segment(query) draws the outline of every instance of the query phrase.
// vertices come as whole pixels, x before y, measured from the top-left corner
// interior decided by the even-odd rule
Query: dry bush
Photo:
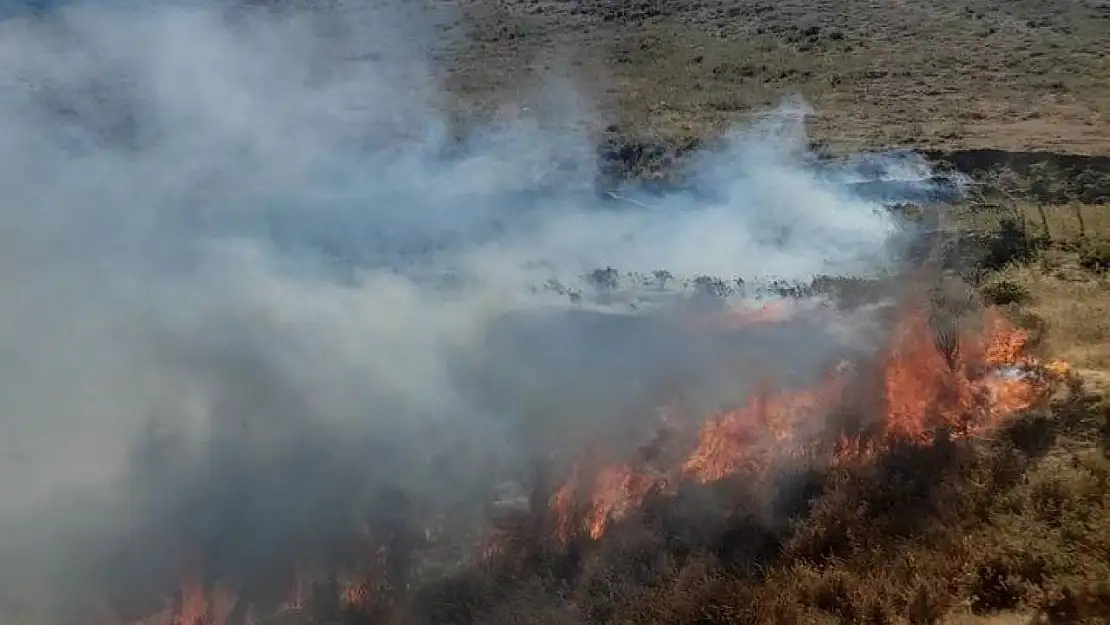
[[[982,286],[981,291],[985,300],[990,304],[996,306],[1004,306],[1019,305],[1028,302],[1030,295],[1028,288],[1021,284],[1008,280],[1001,280]]]
[[[1084,247],[1080,254],[1080,266],[1089,271],[1100,273],[1110,270],[1110,243],[1101,241]]]

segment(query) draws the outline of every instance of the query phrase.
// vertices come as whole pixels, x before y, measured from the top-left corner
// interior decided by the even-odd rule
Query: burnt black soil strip
[[[931,161],[952,166],[958,171],[971,175],[978,174],[997,169],[1009,169],[1020,174],[1029,174],[1038,167],[1048,167],[1064,172],[1075,174],[1090,172],[1102,174],[1110,174],[1110,155],[1085,155],[1061,153],[1048,151],[1012,151],[976,149],[972,150],[943,151],[939,150],[917,150],[917,152]]]
[[[1110,203],[1110,155],[1087,155],[1045,151],[1016,151],[981,149],[953,150],[919,149],[920,150],[875,151],[874,154],[918,154],[943,172],[955,172],[974,177],[981,177],[997,171],[1007,170],[1024,177],[1042,176],[1054,180],[1060,188],[1059,197],[1044,198],[1050,200],[1067,201],[1076,199],[1091,203]],[[607,192],[627,186],[650,193],[665,193],[679,191],[695,191],[687,165],[693,155],[717,149],[719,142],[694,140],[670,142],[610,136],[598,144],[597,189]],[[813,155],[814,164],[837,159],[833,156],[816,148]]]

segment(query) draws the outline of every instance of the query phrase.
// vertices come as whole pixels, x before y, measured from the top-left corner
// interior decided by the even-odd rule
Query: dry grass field
[[[840,147],[906,146],[968,149],[1045,150],[1067,153],[1105,154],[1110,144],[1110,37],[1110,6],[1101,0],[1036,1],[1032,0],[790,0],[774,2],[755,0],[459,0],[462,20],[451,29],[459,38],[440,54],[452,87],[474,109],[488,111],[513,100],[539,76],[556,70],[572,76],[626,132],[672,138],[709,135],[790,95],[802,96],[814,106],[813,135]]]

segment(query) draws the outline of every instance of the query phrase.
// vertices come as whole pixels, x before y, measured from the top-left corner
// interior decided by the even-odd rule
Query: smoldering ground
[[[590,298],[594,287],[581,277],[598,267],[692,275],[808,277],[821,273],[863,275],[886,268],[897,226],[876,204],[856,198],[831,176],[807,169],[797,108],[736,132],[727,149],[699,158],[697,182],[709,196],[665,195],[644,203],[615,205],[580,193],[594,178],[594,155],[573,97],[560,93],[558,121],[518,120],[475,130],[457,142],[440,113],[430,23],[448,17],[397,4],[328,4],[326,9],[224,7],[196,2],[90,3],[0,21],[0,185],[4,190],[0,222],[0,364],[0,569],[4,622],[59,622],[82,614],[114,592],[157,598],[186,557],[204,552],[206,572],[244,583],[312,548],[327,551],[330,539],[375,513],[383,487],[406,494],[415,515],[452,514],[458,525],[476,524],[493,483],[524,468],[541,448],[573,447],[598,432],[618,437],[641,427],[670,381],[713,380],[705,404],[739,399],[744,386],[727,382],[767,368],[814,374],[847,345],[867,350],[867,342],[831,332],[833,313],[728,344],[701,338],[664,312],[617,316],[604,309],[569,314],[567,296],[542,287],[555,279]]]

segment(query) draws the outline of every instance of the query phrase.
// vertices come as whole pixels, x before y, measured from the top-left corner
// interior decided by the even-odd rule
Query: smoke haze
[[[60,620],[91,604],[114,546],[126,541],[148,546],[145,562],[117,562],[110,575],[156,585],[193,544],[224,557],[205,565],[240,578],[369,514],[385,486],[405,492],[418,509],[476,519],[494,481],[523,468],[544,446],[573,448],[594,431],[617,435],[655,418],[650,409],[664,383],[678,379],[715,388],[707,402],[739,399],[738,374],[773,367],[818,369],[844,345],[824,316],[733,345],[699,339],[661,313],[637,318],[605,314],[606,300],[584,275],[603,266],[628,272],[805,279],[818,274],[868,275],[887,266],[896,225],[877,205],[854,196],[832,175],[804,167],[803,109],[793,104],[730,136],[726,148],[697,157],[695,183],[708,194],[669,194],[635,203],[604,201],[590,191],[596,169],[588,109],[558,85],[549,101],[560,122],[521,119],[475,129],[458,141],[440,109],[445,98],[430,60],[437,15],[389,4],[328,5],[329,9],[244,9],[197,2],[80,3],[0,22],[0,276],[0,425],[0,622],[18,622],[18,609]],[[572,306],[567,291],[583,293],[584,301]]]

